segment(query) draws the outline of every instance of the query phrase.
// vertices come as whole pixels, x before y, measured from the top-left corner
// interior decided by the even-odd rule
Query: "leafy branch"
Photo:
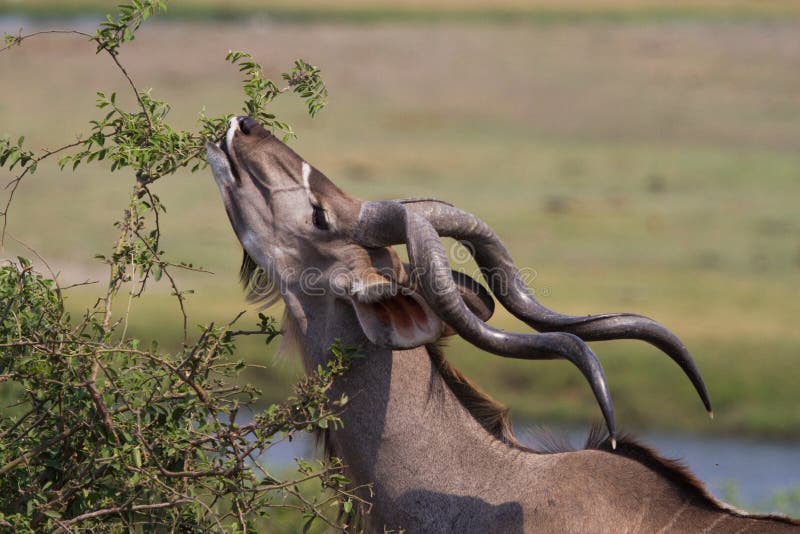
[[[368,508],[369,488],[352,488],[338,459],[298,463],[299,478],[285,480],[263,465],[262,452],[298,432],[338,429],[347,398],[330,399],[331,382],[345,372],[353,353],[345,347],[333,347],[330,362],[296,384],[293,396],[253,417],[247,416],[260,392],[251,386],[239,386],[234,379],[247,364],[235,358],[237,338],[262,335],[268,344],[279,334],[275,320],[260,313],[256,328],[234,328],[241,315],[223,326],[203,325],[195,341],[190,341],[185,300],[192,291],[180,289],[174,269],[204,270],[189,263],[171,261],[161,245],[161,218],[167,210],[150,185],[184,168],[194,171],[204,168],[204,143],[222,138],[230,116],[199,117],[195,130],[178,130],[169,123],[169,104],[138,88],[120,60],[119,51],[149,17],[167,9],[164,0],[127,0],[91,34],[73,30],[53,30],[5,36],[4,52],[36,37],[57,34],[74,35],[96,44],[96,54],[105,53],[128,83],[137,104],[128,108],[116,93],[97,92],[97,107],[102,116],[89,122],[89,132],[56,149],[35,151],[27,147],[24,137],[0,139],[0,165],[15,174],[6,184],[7,195],[0,241],[4,240],[15,191],[42,161],[58,154],[61,169],[103,162],[114,172],[126,171],[136,177],[128,201],[115,225],[119,233],[112,250],[96,257],[108,266],[108,280],[95,305],[74,318],[65,309],[62,289],[54,279],[37,273],[25,258],[0,266],[0,392],[17,400],[0,419],[0,526],[22,532],[130,529],[248,531],[283,521],[286,511],[301,514],[305,532],[316,523],[350,532],[354,513]],[[289,138],[296,134],[267,108],[280,94],[291,93],[303,99],[312,117],[325,105],[327,91],[317,68],[300,59],[282,77],[284,87],[264,77],[262,67],[244,52],[230,52],[226,58],[243,72],[244,112]],[[163,278],[169,283],[183,319],[183,346],[178,352],[166,352],[127,336],[127,313],[115,314],[114,301],[125,286],[131,299],[143,296],[150,281],[157,282]]]
[[[277,119],[275,115],[266,111],[265,107],[281,94],[291,90],[306,101],[307,109],[310,116],[314,117],[326,105],[328,94],[327,89],[320,75],[320,69],[300,59],[296,60],[293,68],[289,71],[282,73],[282,78],[287,82],[287,86],[281,88],[273,81],[264,77],[262,67],[254,61],[250,54],[242,51],[231,51],[226,55],[226,60],[239,67],[240,72],[244,74],[243,90],[247,97],[243,109],[245,114],[254,118],[265,126],[285,132],[284,140],[296,136],[288,124]]]
[[[116,18],[111,15],[106,15],[106,20],[99,25],[96,33],[91,39],[97,43],[97,52],[105,51],[113,55],[117,54],[120,47],[123,43],[131,41],[135,38],[135,33],[144,22],[153,15],[167,10],[166,0],[130,0],[130,4],[121,4],[117,6],[119,11]]]
[[[114,343],[97,340],[106,336],[101,316],[89,314],[76,322],[65,310],[62,291],[55,282],[34,271],[29,261],[23,258],[0,269],[0,375],[17,388],[19,400],[11,415],[0,418],[0,520],[13,525],[19,531],[110,527],[148,524],[183,529],[241,519],[240,528],[253,528],[257,516],[286,503],[331,526],[338,526],[336,514],[328,511],[331,502],[365,505],[359,488],[351,488],[339,460],[298,463],[300,479],[284,481],[263,465],[263,451],[295,433],[340,427],[339,413],[348,403],[346,396],[331,400],[328,394],[334,379],[346,372],[353,350],[334,346],[328,363],[296,384],[292,396],[252,417],[246,415],[259,393],[254,387],[234,385],[231,381],[245,366],[235,358],[237,337],[255,332],[234,330],[235,320],[222,326],[205,325],[195,343],[174,354],[141,346],[137,339]],[[257,333],[273,338],[279,334],[274,322],[263,317]],[[299,486],[314,481],[328,493],[308,496]],[[238,513],[222,505],[228,498],[238,499]]]
[[[125,109],[118,101],[116,93],[97,92],[97,109],[106,111],[104,117],[90,121],[90,134],[54,150],[37,154],[23,147],[24,137],[13,143],[7,139],[0,143],[0,161],[7,162],[10,170],[17,166],[21,171],[5,186],[9,191],[5,207],[0,213],[3,223],[0,232],[0,245],[4,244],[10,208],[15,192],[26,175],[35,173],[39,162],[55,154],[77,149],[58,160],[62,168],[69,166],[74,170],[83,164],[109,160],[111,171],[131,169],[137,176],[129,202],[116,226],[121,231],[112,255],[99,257],[110,266],[108,293],[98,301],[108,321],[112,314],[112,302],[123,284],[135,281],[141,286],[136,296],[141,295],[151,277],[159,279],[164,273],[172,285],[183,315],[185,339],[188,321],[183,304],[186,293],[178,289],[168,269],[182,264],[169,261],[159,246],[161,233],[158,217],[164,210],[159,198],[149,188],[150,184],[183,168],[196,172],[205,167],[204,146],[207,141],[216,141],[222,138],[230,116],[212,117],[200,116],[197,131],[177,130],[168,123],[169,104],[153,97],[150,91],[139,91],[118,58],[118,52],[123,43],[133,40],[139,26],[153,14],[166,9],[164,0],[136,0],[119,6],[118,17],[108,16],[94,35],[76,31],[58,30],[88,38],[97,45],[97,53],[106,52],[129,84],[139,106],[133,110]],[[278,119],[265,108],[279,95],[291,89],[307,102],[309,113],[315,115],[324,104],[327,93],[318,69],[301,60],[296,61],[294,67],[282,75],[288,86],[280,89],[274,81],[264,78],[262,67],[244,52],[229,52],[226,58],[245,74],[243,89],[245,96],[244,111],[267,126],[291,136],[295,135],[288,124]],[[15,36],[6,35],[7,47],[17,46],[30,37],[46,35],[48,31],[25,35],[21,32]]]
[[[130,168],[136,172],[137,183],[134,193],[161,178],[187,167],[193,172],[204,168],[204,146],[207,141],[217,141],[222,138],[230,116],[210,117],[200,114],[196,131],[177,130],[168,123],[169,104],[153,97],[150,91],[140,91],[119,59],[118,52],[123,44],[134,39],[136,30],[151,16],[167,9],[165,0],[133,0],[127,4],[122,4],[116,17],[109,15],[94,35],[74,30],[54,30],[5,36],[6,46],[0,52],[22,44],[26,39],[54,33],[70,34],[85,38],[96,45],[96,53],[106,53],[127,81],[138,105],[136,110],[128,110],[117,102],[117,94],[97,92],[97,108],[106,112],[102,119],[91,120],[89,135],[54,150],[37,154],[23,147],[24,137],[13,143],[7,138],[0,142],[0,168],[8,161],[9,170],[19,165],[20,171],[6,186],[10,191],[5,208],[0,213],[3,220],[0,243],[4,242],[8,220],[8,213],[14,193],[25,175],[35,173],[39,162],[55,154],[77,148],[76,152],[68,154],[59,160],[62,168],[70,164],[74,171],[79,165],[109,159],[112,171]],[[264,77],[262,67],[246,52],[229,52],[225,58],[244,72],[243,91],[246,96],[242,111],[274,130],[284,132],[286,137],[296,137],[290,126],[265,108],[279,95],[290,90],[306,101],[309,114],[315,116],[325,105],[328,93],[320,75],[320,70],[303,60],[297,60],[292,68],[281,75],[288,85],[280,89],[274,81]]]

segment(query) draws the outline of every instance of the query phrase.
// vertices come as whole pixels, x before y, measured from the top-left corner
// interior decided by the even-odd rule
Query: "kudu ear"
[[[351,298],[359,322],[368,339],[378,346],[394,349],[409,349],[437,341],[441,336],[444,328],[443,324],[420,295],[413,291],[382,279],[378,281],[372,280],[358,288]]]
[[[458,271],[452,271],[453,279],[463,300],[472,313],[476,315],[480,320],[485,322],[489,320],[493,314],[495,305],[493,299],[488,291],[481,284],[471,277]],[[457,333],[449,325],[445,325],[442,337],[454,335]]]
[[[418,293],[390,282],[378,275],[372,274],[364,277],[352,300],[360,324],[368,339],[377,345],[395,349],[407,349],[434,342],[442,337],[454,335],[455,331],[441,321]],[[467,307],[482,321],[487,321],[494,313],[494,301],[489,292],[478,282],[466,274],[452,270],[453,279]],[[407,271],[410,266],[403,264]]]

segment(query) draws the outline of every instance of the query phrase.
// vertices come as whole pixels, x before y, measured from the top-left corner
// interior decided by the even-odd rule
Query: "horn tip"
[[[714,420],[714,414],[713,410],[709,409],[707,412],[710,419]]]
[[[617,442],[615,438],[616,437],[611,437],[610,440],[610,442],[612,450],[616,450],[617,446]]]

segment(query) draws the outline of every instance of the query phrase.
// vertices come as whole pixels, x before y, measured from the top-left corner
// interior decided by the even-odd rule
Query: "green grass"
[[[519,266],[537,269],[533,287],[548,306],[568,314],[628,310],[651,315],[678,333],[694,353],[708,384],[718,417],[710,423],[688,381],[668,358],[640,342],[598,343],[621,426],[789,437],[800,436],[800,392],[795,383],[800,364],[800,333],[796,327],[800,244],[799,210],[800,74],[795,67],[800,28],[796,23],[652,23],[539,26],[448,23],[444,25],[272,24],[246,26],[173,23],[149,26],[121,55],[135,79],[175,105],[175,121],[188,126],[204,104],[212,114],[238,110],[238,74],[222,60],[227,49],[248,49],[274,73],[299,55],[322,67],[331,90],[331,105],[312,123],[292,104],[278,109],[302,135],[295,148],[345,189],[365,199],[438,196],[482,216],[503,237]],[[32,146],[54,146],[86,128],[85,119],[93,115],[94,90],[125,90],[125,84],[90,46],[78,40],[53,36],[0,55],[0,88],[0,134],[26,135]],[[111,224],[124,204],[131,177],[88,168],[72,175],[47,166],[21,186],[12,210],[10,232],[43,254],[68,283],[105,277],[92,254],[107,253],[116,234]],[[166,207],[164,247],[173,258],[203,265],[216,275],[180,274],[181,285],[197,289],[188,304],[193,323],[228,320],[246,307],[235,279],[240,252],[208,172],[171,178],[157,187]],[[449,353],[454,362],[494,395],[511,405],[515,419],[581,422],[600,415],[582,376],[566,362],[510,362],[454,340]],[[130,334],[179,342],[177,306],[162,283],[151,296],[132,304]],[[268,400],[281,399],[300,369],[293,357],[273,364],[271,348],[249,341],[240,347],[247,360],[264,364],[244,378],[261,383]],[[74,289],[70,305],[77,310],[93,301],[94,287]],[[492,322],[502,328],[524,329],[500,310]],[[10,241],[4,255],[29,254]],[[242,321],[255,321],[252,311]]]
[[[800,514],[800,488],[794,488],[782,491],[775,492],[753,506],[748,507],[742,503],[737,484],[729,480],[724,486],[722,498],[724,502],[741,509],[749,508],[756,512],[767,513],[776,513],[783,514],[790,517],[798,517]]]
[[[186,0],[170,3],[167,17],[180,19],[241,21],[257,16],[292,22],[347,22],[366,23],[402,21],[412,23],[442,22],[497,23],[522,22],[540,24],[587,22],[639,23],[650,21],[675,21],[698,20],[723,22],[740,21],[779,21],[799,17],[800,8],[789,0],[774,0],[755,3],[742,0],[723,2],[716,0],[687,1],[683,0],[647,2],[634,0],[576,0],[565,2],[550,0],[543,1],[509,0],[489,4],[472,0],[455,0],[433,3],[416,0],[396,2],[385,0],[370,1],[350,0],[335,2],[323,0],[306,0],[302,1],[274,0],[268,3],[251,0],[234,0],[222,3],[211,0]],[[13,14],[46,19],[105,14],[109,9],[109,3],[102,0],[72,0],[68,2],[53,0],[0,0],[0,13]]]

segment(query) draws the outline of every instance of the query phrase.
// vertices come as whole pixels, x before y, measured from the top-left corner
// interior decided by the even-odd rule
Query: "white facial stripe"
[[[226,143],[228,152],[231,153],[232,149],[232,143],[235,132],[239,129],[239,123],[238,118],[235,116],[230,119],[229,123],[229,127],[226,133]]]
[[[311,170],[311,168],[309,164],[303,161],[302,166],[302,170],[303,186],[305,189],[307,194],[310,195],[310,186],[309,181]]]

